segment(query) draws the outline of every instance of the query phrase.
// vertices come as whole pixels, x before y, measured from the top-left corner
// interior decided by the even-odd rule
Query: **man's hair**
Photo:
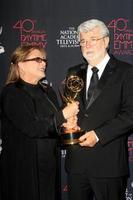
[[[100,28],[101,34],[101,36],[109,36],[109,30],[105,24],[105,23],[97,19],[90,19],[92,20],[88,20],[84,22],[79,25],[77,30],[78,36],[78,41],[80,41],[80,33],[83,32],[88,32],[92,30],[97,27]]]

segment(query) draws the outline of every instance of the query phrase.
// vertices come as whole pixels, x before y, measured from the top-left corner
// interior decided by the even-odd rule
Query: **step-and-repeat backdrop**
[[[76,30],[78,25],[82,22],[88,19],[95,18],[102,20],[107,24],[111,34],[110,52],[114,54],[118,58],[133,64],[133,0],[101,0],[103,1],[95,0],[57,0],[59,1],[51,0],[14,0],[10,1],[2,0],[0,2],[0,91],[3,86],[5,81],[9,65],[10,65],[10,55],[17,46],[21,44],[33,44],[42,46],[47,49],[48,57],[48,64],[47,77],[57,92],[60,85],[65,76],[68,67],[83,62],[78,42],[77,41],[77,34]],[[133,200],[133,136],[131,135],[128,140],[129,152],[130,176],[126,193],[126,200]],[[64,167],[64,162],[66,154],[65,147],[61,151],[61,200],[67,200],[67,179]]]

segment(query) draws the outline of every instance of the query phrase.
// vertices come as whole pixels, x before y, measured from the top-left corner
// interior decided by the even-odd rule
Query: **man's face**
[[[102,60],[106,54],[107,52],[106,48],[107,49],[109,42],[109,37],[103,37],[101,34],[100,29],[101,28],[97,27],[88,32],[81,32],[80,35],[80,43],[81,49],[83,56],[87,61],[89,64],[94,65],[99,64]]]

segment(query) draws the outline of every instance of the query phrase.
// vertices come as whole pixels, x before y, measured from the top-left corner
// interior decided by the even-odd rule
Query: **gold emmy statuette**
[[[73,102],[74,101],[76,101],[79,94],[83,88],[84,86],[84,84],[83,79],[76,75],[70,75],[66,80],[62,88],[63,88],[63,92],[61,93],[59,90],[62,100],[63,104],[66,105]],[[82,134],[83,136],[84,131],[82,130],[69,129],[63,128],[63,133],[61,135],[61,140],[62,144],[67,145],[71,145],[79,143],[78,137],[79,138]]]

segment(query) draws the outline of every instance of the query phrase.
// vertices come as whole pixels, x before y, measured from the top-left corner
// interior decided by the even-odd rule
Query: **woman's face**
[[[46,76],[45,72],[46,74],[46,55],[38,50],[36,49],[32,51],[23,62],[19,62],[18,64],[19,68],[20,78],[21,78],[25,81],[32,84],[37,84],[39,80],[45,77]]]

